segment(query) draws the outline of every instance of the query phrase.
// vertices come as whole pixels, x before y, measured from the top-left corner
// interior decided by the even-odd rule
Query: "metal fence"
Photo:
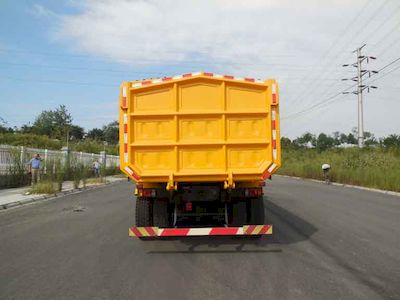
[[[20,147],[4,145],[0,145],[0,174],[6,174],[17,162],[25,166],[35,154],[39,154],[42,158],[42,163],[43,173],[47,173],[48,170],[55,170],[57,163],[64,164],[67,158],[71,161],[77,162],[86,166],[91,166],[94,161],[98,161],[102,166],[107,168],[112,167],[119,167],[119,156],[111,155],[106,155],[104,151],[98,154],[72,151],[68,151],[68,149],[64,149],[60,151],[54,150],[30,148],[26,147]]]

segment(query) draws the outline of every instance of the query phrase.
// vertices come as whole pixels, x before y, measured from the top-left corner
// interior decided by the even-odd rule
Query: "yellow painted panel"
[[[239,169],[243,170],[247,169],[250,172],[259,170],[262,166],[266,164],[266,161],[271,161],[271,154],[267,152],[268,147],[256,147],[252,146],[246,147],[239,147],[227,146],[228,160],[228,167],[231,169]]]
[[[120,104],[127,89],[127,107],[120,106],[120,135],[121,171],[128,172],[124,167],[129,167],[138,174],[140,182],[154,182],[166,184],[170,175],[174,182],[201,181],[227,181],[232,173],[234,182],[260,180],[267,169],[273,174],[281,164],[280,144],[279,105],[271,105],[271,88],[274,83],[278,92],[276,80],[269,80],[262,82],[246,82],[245,80],[220,77],[210,78],[210,75],[202,74],[190,79],[184,76],[168,79],[164,82],[150,83],[140,86],[136,83],[125,82],[121,87]]]
[[[167,171],[171,172],[174,167],[174,154],[172,146],[171,148],[165,148],[157,149],[153,148],[143,149],[137,149],[133,151],[135,160],[135,166],[141,170],[142,174],[146,174],[146,172],[159,171]]]
[[[267,110],[267,101],[265,89],[257,89],[255,88],[251,89],[237,85],[226,85],[227,109],[229,111],[244,111],[242,112],[249,111],[259,110],[262,112]]]
[[[227,117],[227,140],[235,140],[256,139],[260,139],[260,141],[268,141],[267,131],[268,125],[266,117],[241,116],[242,117]]]
[[[167,88],[159,89],[154,89],[148,90],[144,92],[134,94],[134,112],[158,112],[175,111],[175,105],[173,91],[172,87]]]
[[[222,87],[218,84],[198,83],[187,85],[181,85],[179,88],[179,111],[202,111],[223,110],[223,105],[221,95],[221,91]]]
[[[224,156],[222,147],[192,147],[185,148],[181,148],[179,151],[179,171],[183,172],[194,171],[201,172],[206,170],[211,173],[220,171],[224,169]]]
[[[174,120],[172,116],[168,118],[162,118],[154,119],[152,118],[148,119],[146,118],[134,119],[133,124],[134,122],[134,136],[132,140],[135,142],[150,142],[157,143],[157,141],[174,141]]]
[[[185,142],[195,142],[209,140],[213,140],[213,141],[222,139],[222,118],[200,118],[197,116],[192,118],[181,118],[179,121],[179,137],[180,141]]]

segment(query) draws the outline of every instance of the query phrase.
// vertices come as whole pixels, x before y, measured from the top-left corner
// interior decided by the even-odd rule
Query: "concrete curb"
[[[370,188],[366,187],[339,183],[335,182],[331,182],[330,185],[336,186],[347,187],[362,190],[384,194],[400,197],[400,192],[396,192],[387,190],[383,190],[374,188]],[[276,176],[288,178],[299,180],[310,181],[325,184],[325,181],[308,178],[298,177],[294,176],[282,175],[277,174],[273,176]]]
[[[63,197],[64,196],[71,194],[77,194],[82,192],[100,188],[103,187],[126,180],[125,178],[121,178],[119,181],[119,179],[112,182],[108,182],[103,184],[94,185],[83,188],[73,189],[60,192],[54,194],[50,194],[33,197],[24,199],[20,201],[16,201],[0,205],[0,211],[3,211],[12,208],[45,200],[49,200]]]

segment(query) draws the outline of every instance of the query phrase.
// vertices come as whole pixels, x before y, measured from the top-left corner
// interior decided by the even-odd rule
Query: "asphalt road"
[[[400,299],[400,197],[291,179],[274,177],[266,186],[266,213],[274,227],[273,236],[258,240],[228,237],[213,238],[201,237],[164,240],[141,241],[127,236],[128,227],[134,223],[134,212],[133,187],[131,183],[123,182],[95,190],[68,196],[58,199],[0,212],[0,299],[208,299]]]

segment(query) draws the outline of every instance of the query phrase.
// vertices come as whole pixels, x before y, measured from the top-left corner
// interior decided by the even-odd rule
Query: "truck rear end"
[[[279,110],[278,86],[275,80],[262,81],[251,78],[245,78],[202,72],[176,76],[130,82],[124,82],[121,87],[120,100],[120,169],[135,182],[136,208],[136,225],[129,229],[129,235],[139,237],[206,235],[263,235],[272,233],[272,225],[264,223],[263,188],[265,181],[280,167]]]

